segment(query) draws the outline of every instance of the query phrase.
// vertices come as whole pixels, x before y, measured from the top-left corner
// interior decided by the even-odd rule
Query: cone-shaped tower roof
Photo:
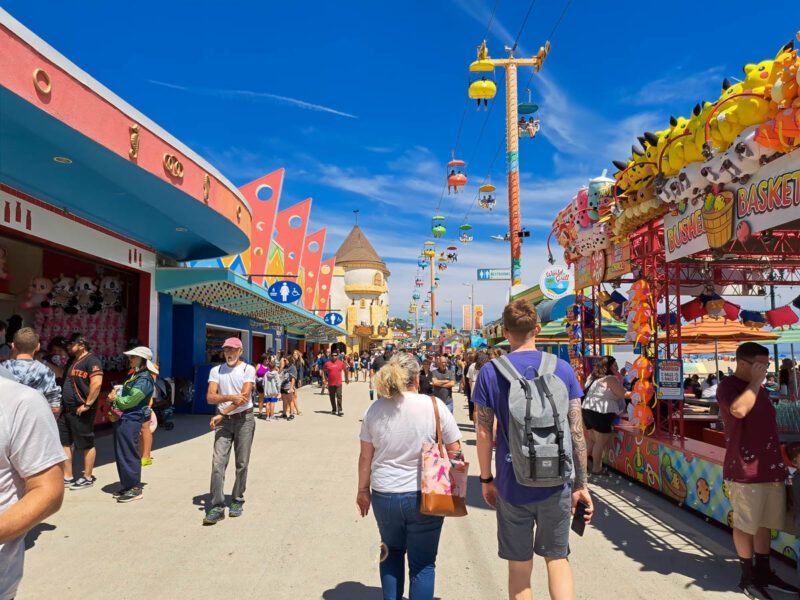
[[[346,266],[358,263],[374,267],[389,275],[389,272],[385,264],[376,252],[360,228],[356,224],[335,253],[336,261],[336,266]]]

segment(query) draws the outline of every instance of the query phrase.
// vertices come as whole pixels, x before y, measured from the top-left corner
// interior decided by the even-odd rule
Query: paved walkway
[[[153,465],[144,469],[144,500],[128,504],[117,504],[110,495],[118,487],[109,434],[100,438],[96,486],[88,490],[67,491],[62,510],[29,534],[25,576],[17,599],[93,599],[260,598],[318,600],[367,600],[380,598],[377,558],[379,537],[373,514],[361,520],[355,509],[356,473],[360,419],[369,403],[367,385],[360,383],[344,387],[344,417],[330,416],[328,399],[314,387],[301,388],[299,404],[303,414],[292,422],[257,422],[244,515],[207,528],[200,525],[208,492],[213,435],[206,416],[179,416],[172,431],[156,431]],[[739,574],[729,533],[633,484],[613,476],[592,484],[597,516],[583,538],[573,537],[571,561],[575,572],[577,599],[742,598],[732,591]],[[495,518],[480,496],[474,432],[461,395],[457,395],[456,412],[471,465],[469,517],[445,521],[437,565],[437,598],[449,600],[500,600],[506,598],[506,566],[497,556]],[[534,598],[547,598],[543,561],[535,559]],[[234,466],[230,465],[226,492],[232,487]],[[783,565],[778,572],[792,580],[792,570]]]

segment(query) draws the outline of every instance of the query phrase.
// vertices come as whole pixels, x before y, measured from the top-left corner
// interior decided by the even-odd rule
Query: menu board
[[[669,400],[684,400],[683,377],[683,364],[681,360],[665,359],[657,361],[657,398]]]

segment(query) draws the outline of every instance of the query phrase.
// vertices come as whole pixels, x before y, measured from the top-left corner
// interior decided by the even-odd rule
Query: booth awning
[[[156,273],[156,291],[171,294],[177,303],[196,303],[228,313],[245,316],[270,325],[278,325],[304,332],[306,341],[330,342],[339,336],[346,335],[346,331],[338,327],[328,325],[319,316],[293,305],[278,303],[270,299],[264,287],[251,283],[245,278],[227,269],[215,268],[159,268]]]

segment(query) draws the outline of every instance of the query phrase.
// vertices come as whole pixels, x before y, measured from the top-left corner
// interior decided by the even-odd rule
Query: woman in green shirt
[[[152,374],[158,374],[158,369],[152,362],[152,351],[147,347],[139,346],[124,353],[128,358],[132,370],[120,389],[114,389],[108,396],[112,408],[122,411],[120,417],[113,425],[115,455],[117,467],[122,487],[115,495],[118,502],[124,503],[140,499],[142,495],[141,472],[142,465],[138,450],[138,441],[144,416],[154,391],[154,383]]]

